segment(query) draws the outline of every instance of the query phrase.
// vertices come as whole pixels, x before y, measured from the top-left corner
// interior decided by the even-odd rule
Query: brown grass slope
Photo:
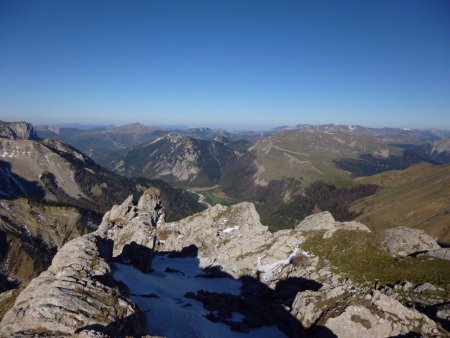
[[[362,214],[356,219],[374,229],[381,229],[400,226],[423,229],[440,241],[450,244],[450,165],[433,165],[426,163],[421,163],[404,170],[394,171],[389,171],[376,175],[357,179],[356,183],[375,184],[381,187],[377,193],[356,202],[351,209]]]
[[[348,186],[352,185],[351,173],[337,167],[334,161],[344,158],[357,159],[360,154],[370,154],[381,157],[401,154],[401,150],[378,141],[375,137],[354,135],[339,131],[318,131],[303,130],[299,131],[283,131],[261,139],[250,149],[255,153],[258,170],[256,177],[259,182],[278,180],[284,177],[303,178],[303,182],[307,186],[317,180],[340,186]]]

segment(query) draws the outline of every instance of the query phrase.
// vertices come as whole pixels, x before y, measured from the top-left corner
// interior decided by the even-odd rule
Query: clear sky
[[[436,127],[450,130],[450,1],[423,0],[353,1],[214,0],[200,1],[65,0],[45,1],[0,0],[0,120],[25,120],[35,123],[59,123],[70,122],[116,124],[135,122],[154,125],[176,125],[250,128],[309,123],[315,124],[330,123],[422,128]]]

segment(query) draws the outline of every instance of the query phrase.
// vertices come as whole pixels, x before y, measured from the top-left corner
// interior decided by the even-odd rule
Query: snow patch
[[[239,229],[239,226],[235,226],[233,227],[227,228],[222,231],[224,233],[230,233]]]
[[[11,209],[9,207],[6,203],[2,202],[0,202],[0,206],[4,209],[10,213],[12,213]]]
[[[200,290],[219,293],[240,294],[241,282],[230,278],[207,278],[195,277],[205,272],[200,267],[202,263],[202,258],[170,258],[166,256],[156,256],[153,261],[153,273],[145,274],[131,266],[123,264],[113,264],[114,274],[114,279],[125,283],[129,288],[132,300],[144,311],[148,320],[148,333],[152,335],[158,335],[170,338],[182,338],[189,337],[208,338],[212,337],[223,338],[247,337],[248,338],[265,337],[269,338],[286,337],[278,328],[274,326],[255,329],[245,333],[231,331],[230,327],[222,323],[215,323],[205,318],[209,311],[204,308],[202,303],[183,296],[188,292],[196,292]],[[238,313],[233,313],[232,320],[241,321],[244,317]],[[179,272],[174,273],[165,272],[168,267]]]
[[[285,259],[277,261],[271,264],[263,265],[261,263],[262,256],[257,257],[257,271],[261,272],[264,274],[262,276],[264,280],[268,280],[272,277],[273,273],[278,267],[290,264],[292,260],[297,254],[299,250],[298,248],[294,248],[296,249]]]

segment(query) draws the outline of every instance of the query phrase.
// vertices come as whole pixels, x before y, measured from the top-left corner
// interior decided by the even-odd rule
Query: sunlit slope
[[[374,195],[361,199],[352,206],[352,210],[364,212],[357,219],[372,228],[377,229],[400,226],[424,229],[434,237],[444,242],[450,243],[450,165],[441,165],[437,166],[425,163],[421,163],[404,170],[396,171],[388,171],[377,175],[356,179],[357,183],[367,183],[379,185],[381,189]]]
[[[258,169],[255,179],[256,182],[263,183],[272,180],[278,180],[283,177],[303,178],[306,185],[318,180],[329,182],[339,186],[351,184],[350,173],[338,168],[333,161],[345,158],[357,158],[362,154],[371,154],[378,157],[384,158],[394,154],[400,154],[401,150],[387,145],[369,136],[361,136],[343,132],[338,130],[328,131],[319,130],[315,131],[308,130],[296,131],[283,131],[259,140],[252,148],[256,156],[256,162]]]

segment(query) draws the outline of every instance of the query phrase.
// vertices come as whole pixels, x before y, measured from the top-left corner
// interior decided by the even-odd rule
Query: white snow
[[[154,271],[148,274],[144,274],[131,266],[122,264],[114,264],[114,279],[124,282],[130,290],[132,300],[146,313],[148,321],[148,333],[152,335],[160,335],[169,338],[182,338],[193,337],[198,338],[244,337],[252,338],[261,337],[274,338],[287,336],[274,326],[258,328],[246,333],[232,331],[229,326],[222,323],[214,323],[203,317],[209,313],[199,301],[183,297],[188,292],[196,292],[200,290],[238,295],[240,294],[241,282],[228,278],[208,278],[194,277],[202,273],[200,258],[169,258],[165,256],[156,256],[152,265]],[[232,319],[238,321],[243,320],[243,314],[233,313]],[[168,267],[177,271],[171,273],[165,272]],[[160,298],[152,297],[141,297],[150,294],[156,295]]]
[[[239,229],[239,226],[235,226],[233,227],[227,228],[223,230],[223,233],[230,233]]]
[[[35,214],[38,219],[42,222],[45,222],[45,218],[42,214],[38,213]]]
[[[22,224],[22,227],[26,234],[29,238],[32,238],[32,234],[28,228],[25,224]]]
[[[257,271],[259,271],[263,273],[262,277],[265,281],[271,278],[274,271],[274,270],[280,266],[290,264],[292,260],[295,256],[299,250],[297,247],[286,259],[280,260],[270,264],[264,265],[261,264],[261,255],[257,260]]]
[[[0,202],[0,206],[7,211],[11,213],[12,213],[11,209],[9,207],[6,203],[2,202]]]

